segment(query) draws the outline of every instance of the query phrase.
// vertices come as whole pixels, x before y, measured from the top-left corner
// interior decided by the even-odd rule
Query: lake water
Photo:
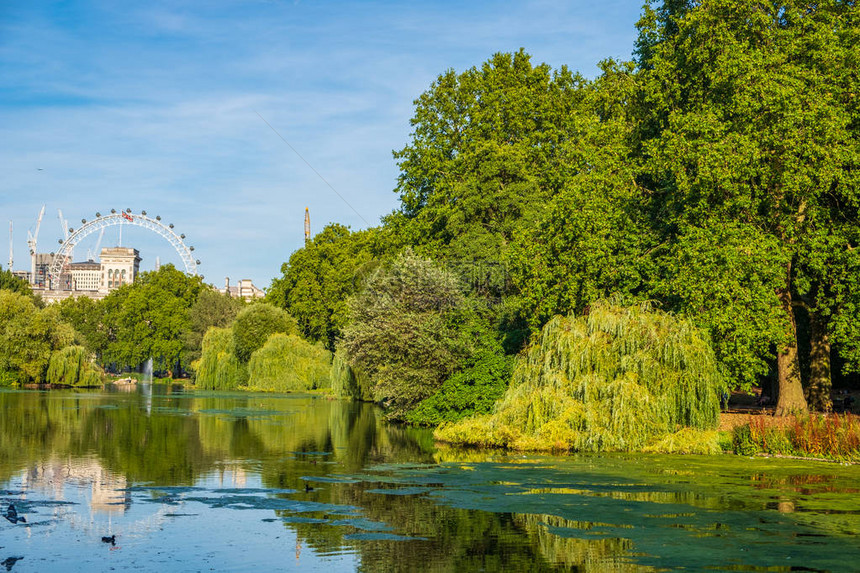
[[[429,431],[386,425],[376,407],[309,396],[199,392],[145,385],[130,391],[0,391],[0,515],[13,503],[26,524],[0,519],[0,564],[12,571],[328,571],[553,571],[622,572],[666,570],[807,571],[860,571],[860,470],[858,466],[727,456],[590,455],[542,456],[436,447]]]

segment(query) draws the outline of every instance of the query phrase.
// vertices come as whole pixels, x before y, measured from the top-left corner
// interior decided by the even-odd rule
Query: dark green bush
[[[495,402],[503,396],[511,376],[513,358],[489,352],[485,352],[477,358],[472,366],[448,378],[436,393],[419,403],[416,408],[405,417],[408,422],[421,425],[437,425],[443,422],[454,422],[475,414],[487,414],[491,412]]]
[[[206,333],[202,342],[202,353],[201,358],[195,365],[197,385],[204,389],[221,390],[230,390],[246,384],[248,379],[248,367],[239,361],[234,352],[234,342],[232,329],[212,327]]]
[[[254,352],[262,347],[273,333],[281,333],[299,335],[299,328],[294,318],[283,310],[266,303],[258,303],[242,310],[237,316],[232,325],[234,353],[241,362],[247,363]]]
[[[744,425],[735,427],[733,435],[733,450],[735,454],[746,456],[751,456],[757,453],[759,449],[752,436],[749,425]]]

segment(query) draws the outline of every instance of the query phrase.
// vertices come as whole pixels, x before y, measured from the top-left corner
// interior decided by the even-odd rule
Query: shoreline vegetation
[[[631,61],[604,60],[595,79],[534,62],[524,50],[494,54],[478,67],[443,72],[415,101],[409,142],[396,152],[398,207],[376,226],[357,231],[330,223],[285,261],[262,301],[247,303],[224,295],[168,265],[112,292],[100,302],[74,297],[48,307],[8,271],[0,272],[0,385],[65,384],[77,387],[104,382],[106,372],[136,372],[148,360],[161,378],[183,378],[199,389],[313,392],[381,404],[389,421],[433,427],[440,442],[528,451],[643,451],[807,456],[850,462],[860,461],[860,422],[851,412],[860,381],[860,185],[857,166],[860,143],[860,77],[855,73],[860,41],[860,6],[836,0],[815,5],[793,2],[765,6],[748,0],[711,0],[646,4]],[[758,390],[776,416],[755,416],[731,429],[719,429],[720,407],[732,393]]]

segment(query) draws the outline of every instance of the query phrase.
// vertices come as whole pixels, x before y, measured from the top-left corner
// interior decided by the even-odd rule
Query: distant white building
[[[137,249],[121,247],[107,247],[101,249],[100,258],[100,283],[98,287],[99,292],[107,293],[125,284],[133,283],[139,273],[140,257]]]
[[[250,279],[245,279],[239,280],[236,286],[231,286],[229,276],[225,280],[225,288],[218,291],[223,294],[227,294],[236,298],[242,298],[247,301],[265,297],[265,291],[255,286]]]
[[[58,281],[54,282],[53,289],[39,288],[38,283],[34,289],[46,302],[51,303],[73,296],[85,296],[96,299],[100,299],[123,285],[133,283],[139,274],[141,258],[137,249],[122,247],[107,247],[100,250],[100,262],[89,261],[70,263],[65,267]]]
[[[68,265],[72,283],[71,290],[82,290],[95,291],[99,290],[102,275],[100,263],[91,260],[84,262],[72,263]]]

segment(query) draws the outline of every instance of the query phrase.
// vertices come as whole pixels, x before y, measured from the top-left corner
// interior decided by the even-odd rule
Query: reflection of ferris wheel
[[[114,225],[134,225],[154,232],[167,240],[179,255],[183,262],[186,273],[197,276],[197,265],[202,264],[192,256],[193,246],[186,246],[184,242],[185,235],[176,233],[173,229],[173,224],[166,225],[161,222],[161,217],[157,215],[154,219],[147,216],[145,210],[138,214],[133,214],[129,208],[125,212],[113,210],[107,215],[96,214],[96,219],[89,221],[82,219],[82,226],[77,229],[70,228],[68,238],[60,240],[61,246],[52,261],[49,272],[50,277],[54,279],[58,278],[66,265],[71,262],[71,254],[76,245],[83,239],[93,233]]]

